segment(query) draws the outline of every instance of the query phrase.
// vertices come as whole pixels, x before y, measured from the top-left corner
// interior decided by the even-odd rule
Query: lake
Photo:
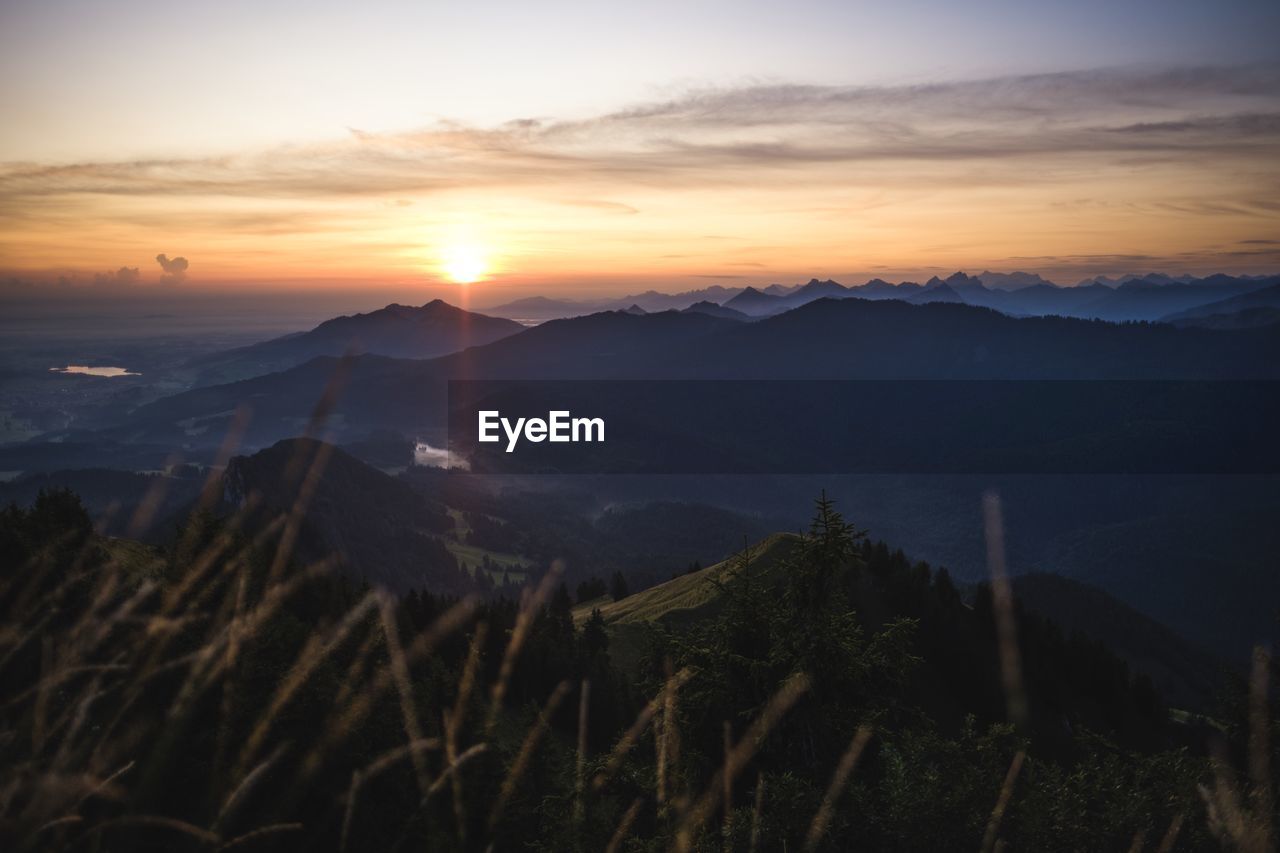
[[[121,367],[107,366],[98,366],[94,367],[82,365],[69,365],[65,367],[56,367],[48,369],[52,372],[108,377],[137,376],[142,374],[133,372]]]

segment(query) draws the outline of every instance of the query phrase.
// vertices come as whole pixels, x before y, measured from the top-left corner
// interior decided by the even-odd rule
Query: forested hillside
[[[947,575],[866,539],[823,500],[808,533],[775,539],[769,561],[748,553],[716,571],[713,605],[679,626],[655,620],[632,665],[615,662],[610,620],[589,601],[575,622],[572,596],[554,569],[516,600],[450,596],[419,588],[398,599],[293,559],[292,542],[272,524],[248,536],[243,513],[198,513],[164,549],[98,536],[74,494],[46,491],[29,510],[10,508],[0,516],[3,712],[4,786],[27,780],[24,796],[4,801],[0,826],[6,849],[203,849],[228,845],[280,850],[497,849],[955,849],[1101,850],[1164,845],[1164,849],[1264,848],[1275,808],[1263,795],[1276,742],[1260,738],[1265,705],[1264,657],[1249,689],[1228,690],[1211,726],[1169,713],[1157,691],[1100,644],[1077,641],[1010,602],[1000,584],[966,605]]]

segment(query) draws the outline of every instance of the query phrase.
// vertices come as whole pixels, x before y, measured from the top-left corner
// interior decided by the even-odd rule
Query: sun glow
[[[487,251],[474,244],[456,244],[445,249],[441,256],[441,269],[446,277],[457,284],[469,284],[481,280],[491,267]]]

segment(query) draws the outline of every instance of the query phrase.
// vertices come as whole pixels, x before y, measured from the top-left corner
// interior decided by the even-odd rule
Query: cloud
[[[516,120],[485,128],[446,122],[411,132],[382,134],[359,131],[327,144],[290,146],[235,156],[53,165],[10,164],[0,169],[0,217],[42,197],[82,194],[317,199],[439,193],[463,189],[546,190],[572,185],[609,191],[625,185],[679,189],[731,185],[742,182],[827,185],[834,171],[856,181],[873,181],[873,167],[893,163],[908,180],[912,163],[935,170],[916,179],[924,186],[942,181],[997,183],[1023,163],[1022,181],[1043,173],[1042,163],[1079,157],[1095,163],[1148,162],[1203,164],[1207,156],[1260,167],[1280,154],[1280,62],[1236,67],[1094,70],[909,86],[860,87],[781,85],[691,90],[681,96],[574,121]]]
[[[590,199],[566,199],[561,203],[569,206],[596,209],[601,211],[632,215],[640,213],[638,208],[624,203],[606,200]]]
[[[141,277],[140,268],[123,266],[116,271],[94,274],[94,284],[103,286],[118,285],[127,286],[137,283]]]
[[[201,278],[272,264],[285,271],[372,267],[403,270],[435,232],[482,209],[503,247],[551,270],[565,245],[641,266],[663,251],[685,255],[700,273],[714,270],[701,234],[719,229],[735,235],[741,261],[714,265],[737,272],[783,269],[784,258],[839,257],[860,269],[920,269],[920,241],[940,256],[989,264],[1014,255],[1048,255],[1061,267],[1115,269],[1189,248],[1208,253],[1232,241],[1270,234],[1280,207],[1280,62],[1231,67],[1117,68],[900,86],[753,85],[698,89],[573,120],[520,118],[484,127],[445,121],[395,134],[354,129],[324,143],[285,145],[220,156],[67,163],[0,163],[0,256],[30,254],[15,270],[49,268],[48,235],[76,234],[110,254],[123,249],[101,235],[136,234],[132,249],[145,256],[150,233],[189,234],[188,245],[225,243],[234,257],[205,258]],[[187,269],[170,269],[160,255],[164,281],[180,281]],[[101,270],[113,256],[86,261]]]
[[[163,270],[160,281],[166,284],[175,284],[180,283],[185,279],[189,263],[185,257],[168,258],[166,254],[162,253],[156,256],[156,260]]]

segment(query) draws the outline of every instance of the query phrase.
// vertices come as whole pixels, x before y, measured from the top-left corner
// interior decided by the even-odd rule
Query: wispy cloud
[[[417,194],[499,186],[559,185],[567,180],[687,186],[742,178],[744,170],[789,171],[814,167],[814,179],[825,180],[824,166],[895,162],[998,162],[1025,156],[1227,156],[1255,160],[1275,155],[1280,144],[1280,64],[1241,67],[1090,71],[903,87],[833,87],[782,85],[690,91],[680,98],[638,106],[579,121],[516,120],[490,129],[445,123],[409,133],[379,134],[353,130],[348,138],[328,145],[291,146],[227,157],[64,164],[7,164],[0,175],[5,211],[35,197],[66,194],[309,197]],[[605,201],[570,202],[604,207],[620,203]]]
[[[402,270],[422,262],[423,247],[452,215],[499,220],[508,245],[564,263],[632,263],[699,276],[730,268],[776,272],[787,257],[831,258],[866,269],[978,259],[977,264],[1042,262],[1064,268],[1120,268],[1186,250],[1203,259],[1262,250],[1238,248],[1280,216],[1280,63],[1229,67],[1123,68],[906,86],[761,85],[701,89],[576,120],[522,118],[487,128],[447,122],[395,134],[354,129],[326,144],[284,145],[231,155],[106,162],[0,164],[0,254],[27,256],[24,269],[63,263],[57,244],[68,233],[97,248],[88,270],[110,268],[157,244],[199,247],[204,271],[238,251],[240,268],[311,263],[313,269],[379,263]],[[125,234],[135,234],[133,254],[110,255]],[[711,232],[732,233],[733,246],[712,245]]]

